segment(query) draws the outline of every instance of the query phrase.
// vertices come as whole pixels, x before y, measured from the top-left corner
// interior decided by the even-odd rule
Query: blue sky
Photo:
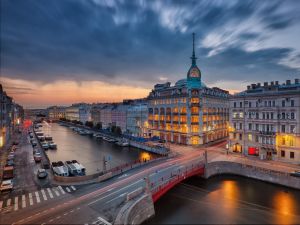
[[[155,83],[163,82],[167,80],[173,82],[185,77],[190,64],[190,58],[192,50],[192,33],[196,32],[196,52],[198,59],[197,63],[202,73],[202,79],[209,86],[217,86],[230,90],[243,90],[248,83],[276,80],[282,81],[300,77],[300,12],[300,1],[292,0],[280,1],[270,0],[249,1],[245,0],[235,1],[227,0],[219,1],[203,0],[169,1],[138,0],[1,0],[1,82],[13,96],[36,94],[37,88],[51,85],[52,91],[59,82],[75,82],[78,88],[89,87],[88,82],[99,82],[100,88],[104,85],[131,87],[149,91]],[[128,97],[124,91],[124,98]]]

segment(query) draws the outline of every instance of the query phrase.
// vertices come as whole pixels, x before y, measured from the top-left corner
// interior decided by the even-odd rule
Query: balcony
[[[268,136],[275,136],[276,134],[276,132],[266,131],[259,131],[260,136],[261,135]]]

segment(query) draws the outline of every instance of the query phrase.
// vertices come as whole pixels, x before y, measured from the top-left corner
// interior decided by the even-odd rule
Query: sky
[[[277,80],[281,83],[288,79],[300,78],[300,1],[294,0],[279,1],[259,0],[255,1],[241,0],[175,0],[171,1],[139,0],[0,0],[1,78],[1,83],[7,93],[13,97],[15,101],[29,108],[46,107],[52,105],[69,105],[76,102],[115,102],[124,99],[146,97],[155,84],[169,81],[173,83],[180,79],[185,78],[191,63],[192,45],[192,32],[196,33],[195,43],[198,66],[201,70],[203,82],[210,87],[216,86],[228,90],[232,93],[244,90],[251,83]]]

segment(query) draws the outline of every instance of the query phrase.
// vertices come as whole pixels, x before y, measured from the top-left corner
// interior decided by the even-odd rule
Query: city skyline
[[[190,63],[191,49],[191,33],[196,32],[196,54],[204,83],[210,86],[216,86],[230,91],[231,93],[244,90],[249,83],[276,80],[282,82],[299,76],[299,57],[300,47],[296,39],[299,34],[299,26],[296,22],[299,17],[297,13],[300,7],[300,3],[293,1],[245,1],[241,2],[229,1],[188,1],[183,4],[179,1],[86,1],[64,1],[39,2],[1,1],[1,47],[1,83],[8,94],[13,96],[15,100],[28,108],[41,108],[53,105],[68,105],[78,102],[116,102],[125,99],[146,97],[154,84],[169,81],[173,83],[186,76]]]

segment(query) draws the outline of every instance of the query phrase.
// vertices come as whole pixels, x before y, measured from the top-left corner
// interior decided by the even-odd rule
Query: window
[[[285,151],[282,150],[281,153],[281,157],[285,157]]]
[[[234,129],[236,129],[236,123],[232,124],[234,125]]]
[[[294,152],[290,152],[290,158],[293,159],[294,159]]]
[[[267,101],[264,101],[264,106],[267,107]]]
[[[282,107],[285,107],[285,100],[282,100]]]
[[[234,108],[236,108],[236,102],[234,102]]]
[[[281,128],[281,132],[284,133],[285,133],[285,125],[282,125]]]
[[[291,100],[291,107],[294,107],[294,100]]]
[[[248,134],[248,140],[251,141],[253,140],[253,138],[252,134]]]
[[[259,138],[257,134],[255,137],[255,142],[259,143],[257,142],[259,142]]]
[[[234,133],[233,136],[234,139],[236,139],[236,133]]]
[[[256,131],[259,131],[259,124],[256,124]]]
[[[252,125],[253,124],[249,123],[249,130],[252,130]]]
[[[240,102],[240,108],[242,108],[242,102]]]
[[[271,120],[273,120],[274,116],[273,118],[274,115],[272,111],[270,115],[271,116]]]
[[[282,137],[282,145],[285,145],[286,144],[286,140],[285,137]]]
[[[256,112],[256,119],[259,119],[259,114],[260,113]]]
[[[271,101],[269,101],[268,104],[269,107],[271,107]]]
[[[265,119],[265,113],[263,113],[263,119]]]
[[[249,108],[253,107],[252,106],[250,101],[249,104]]]
[[[242,134],[239,134],[239,139],[242,140]]]
[[[290,133],[296,133],[295,125],[291,125],[290,128]]]
[[[295,115],[292,111],[291,115],[291,119],[295,119]]]
[[[272,106],[275,107],[275,101],[272,101]]]
[[[239,129],[242,130],[243,128],[242,127],[242,123],[239,124]]]
[[[284,119],[285,119],[285,113],[282,113],[282,114],[281,118]]]

